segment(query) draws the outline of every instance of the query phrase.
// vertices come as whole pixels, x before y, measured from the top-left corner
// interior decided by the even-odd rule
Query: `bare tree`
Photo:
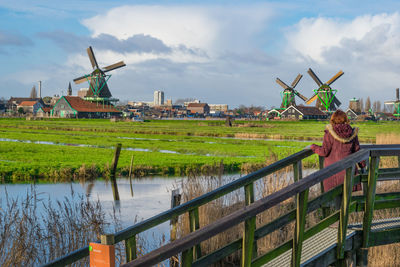
[[[368,112],[371,108],[371,101],[369,96],[368,96],[366,101],[365,104],[365,112]]]
[[[375,111],[379,112],[382,112],[382,108],[381,101],[377,101],[377,110]]]
[[[32,99],[37,98],[37,93],[36,88],[37,87],[33,86],[30,93],[30,98]]]
[[[364,102],[362,98],[360,98],[360,109],[362,113],[364,110]]]
[[[375,112],[377,112],[377,101],[374,101],[372,106],[372,110]]]

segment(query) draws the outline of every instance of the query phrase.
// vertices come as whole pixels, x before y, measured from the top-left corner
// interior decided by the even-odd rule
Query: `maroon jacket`
[[[322,146],[319,146],[312,143],[311,148],[316,154],[325,157],[324,164],[325,167],[330,165],[338,161],[359,150],[360,148],[357,133],[358,135],[358,128],[355,127],[354,129],[348,124],[337,124],[333,126],[330,123],[326,128]],[[324,186],[324,190],[327,191],[341,184],[344,182],[345,170],[344,170],[328,178],[323,181]],[[353,186],[353,191],[361,190],[361,183]]]

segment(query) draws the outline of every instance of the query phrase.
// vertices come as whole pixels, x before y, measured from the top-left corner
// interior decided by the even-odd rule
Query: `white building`
[[[154,106],[159,106],[164,105],[164,93],[165,92],[161,91],[158,90],[154,92]]]

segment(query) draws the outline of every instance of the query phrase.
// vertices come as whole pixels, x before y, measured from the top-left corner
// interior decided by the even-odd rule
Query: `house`
[[[7,111],[11,112],[12,111],[17,112],[18,106],[19,105],[23,102],[26,101],[38,101],[40,102],[42,106],[46,106],[41,98],[35,98],[17,97],[11,97],[7,102],[6,107]]]
[[[37,110],[36,115],[38,117],[50,117],[52,109],[52,107],[47,107],[47,106],[45,107],[41,107]]]
[[[271,109],[271,110],[267,112],[267,118],[270,119],[280,119],[281,115],[281,111],[277,109]]]
[[[195,114],[201,114],[206,115],[204,114],[209,114],[210,110],[210,109],[207,103],[189,103],[187,107],[187,109],[190,113]]]
[[[52,109],[51,114],[52,116],[61,117],[68,118],[66,117],[87,118],[100,118],[121,117],[122,112],[118,110],[112,105],[104,105],[99,102],[91,102],[83,99],[77,96],[62,96]]]
[[[36,100],[32,100],[34,101],[24,101],[17,105],[17,110],[18,112],[21,108],[26,114],[31,114],[36,115],[37,110],[43,106],[40,101]]]
[[[320,120],[325,120],[328,118],[328,114],[325,113],[316,107],[310,107],[299,105],[300,106],[295,106],[291,105],[281,113],[281,117],[285,119],[296,119],[305,120],[309,119]]]
[[[380,112],[376,112],[375,115],[376,120],[385,121],[390,121],[397,120],[397,118],[391,113]]]
[[[347,116],[350,120],[356,120],[358,118],[358,114],[356,114],[356,112],[352,109],[348,108],[346,112],[345,112]]]

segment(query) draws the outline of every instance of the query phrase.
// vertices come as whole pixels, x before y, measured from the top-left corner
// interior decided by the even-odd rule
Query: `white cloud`
[[[112,35],[122,40],[126,39],[134,35],[143,34],[151,36],[160,40],[170,47],[177,47],[182,45],[188,48],[200,49],[211,54],[217,50],[233,49],[242,47],[248,49],[247,45],[253,41],[250,37],[263,29],[268,18],[271,17],[271,11],[267,5],[251,5],[236,7],[228,6],[224,7],[216,6],[203,7],[199,6],[124,6],[111,9],[109,12],[87,19],[82,22],[92,33],[93,38],[103,33]]]
[[[297,55],[299,59],[311,60],[320,63],[327,63],[327,59],[331,59],[328,52],[337,51],[346,54],[346,57],[366,57],[379,58],[383,57],[390,60],[390,57],[400,57],[400,52],[398,48],[400,44],[400,17],[397,12],[392,14],[383,14],[359,16],[352,20],[346,20],[334,18],[326,18],[322,17],[316,18],[304,18],[297,24],[286,32],[286,36],[288,43],[288,51]],[[335,55],[341,56],[337,52]]]

